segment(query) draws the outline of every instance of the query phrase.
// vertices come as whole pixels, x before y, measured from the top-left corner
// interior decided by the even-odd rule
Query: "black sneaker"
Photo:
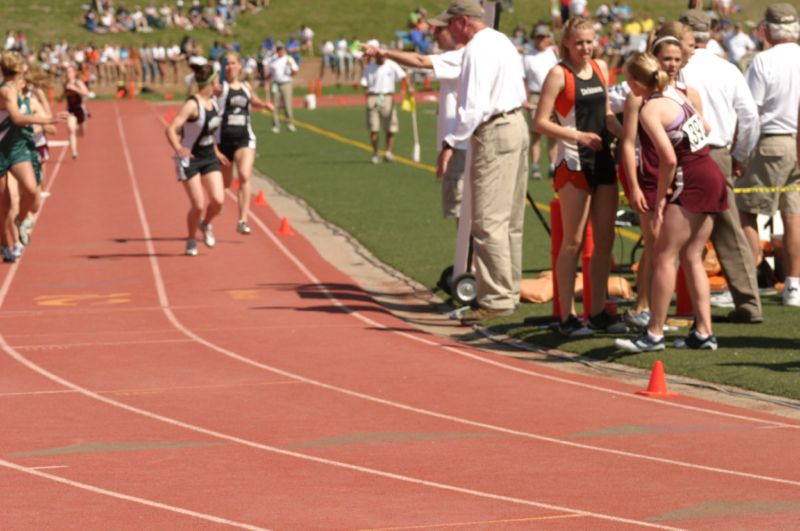
[[[657,339],[650,335],[651,334],[645,329],[639,336],[633,339],[615,339],[615,345],[618,349],[629,352],[639,352],[658,351],[665,350],[665,340],[663,336]]]
[[[589,318],[589,327],[596,330],[614,334],[623,333],[627,332],[627,327],[620,316],[611,315],[608,311],[604,309],[600,313]]]
[[[711,350],[716,350],[718,346],[717,338],[713,335],[711,335],[702,340],[698,335],[695,330],[692,330],[686,338],[677,340],[673,344],[674,348],[702,350],[704,349]]]
[[[573,338],[588,337],[594,335],[594,331],[587,327],[574,315],[570,315],[566,320],[560,323],[557,327],[559,333],[564,336]]]

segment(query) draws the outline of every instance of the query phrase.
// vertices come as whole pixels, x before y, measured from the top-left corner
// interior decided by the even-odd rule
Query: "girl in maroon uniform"
[[[641,169],[639,184],[648,209],[652,212],[651,227],[656,237],[653,259],[653,274],[651,286],[651,316],[647,329],[634,340],[617,340],[616,344],[620,349],[636,352],[665,349],[663,329],[675,284],[676,258],[680,257],[693,303],[696,326],[685,340],[679,340],[674,345],[679,348],[716,349],[717,343],[711,328],[708,279],[702,262],[702,254],[713,227],[713,214],[727,209],[727,195],[724,176],[710,157],[706,134],[708,126],[686,97],[669,83],[669,74],[660,68],[656,58],[648,54],[635,53],[626,64],[627,76],[634,94],[644,99],[639,115],[639,136],[641,147]]]

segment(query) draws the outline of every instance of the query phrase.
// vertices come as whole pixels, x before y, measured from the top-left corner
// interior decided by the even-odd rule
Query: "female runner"
[[[625,100],[623,126],[622,149],[622,159],[629,204],[639,214],[641,231],[644,241],[644,249],[640,259],[636,278],[637,298],[632,308],[624,313],[625,322],[639,329],[645,329],[650,319],[649,303],[649,294],[652,270],[651,266],[652,254],[657,236],[653,233],[649,210],[639,182],[642,178],[642,167],[636,163],[636,155],[639,114],[643,101],[641,97],[630,92],[630,85],[625,83],[628,94]],[[678,81],[680,70],[688,61],[694,48],[694,38],[691,29],[677,21],[664,24],[654,36],[650,49],[661,67],[669,75],[669,84],[687,96],[696,110],[702,115],[702,103],[698,92]]]
[[[266,100],[261,100],[246,81],[240,81],[242,68],[239,54],[233,51],[226,52],[225,76],[226,80],[222,84],[221,92],[217,99],[222,121],[219,138],[219,150],[232,163],[222,168],[222,172],[225,188],[230,187],[233,181],[235,167],[240,183],[238,194],[239,220],[237,224],[237,231],[242,234],[250,234],[251,230],[247,222],[251,193],[251,178],[255,158],[256,138],[252,128],[250,114],[251,106],[274,110],[272,103]]]
[[[186,242],[185,255],[196,256],[198,252],[195,238],[198,228],[202,231],[205,245],[210,248],[215,246],[216,241],[210,222],[221,212],[224,199],[224,190],[220,165],[227,166],[230,162],[217,148],[215,136],[221,120],[216,104],[215,93],[218,87],[218,78],[216,68],[211,64],[191,64],[199,91],[189,98],[166,128],[166,135],[170,144],[175,151],[177,160],[177,178],[183,185],[189,198],[190,209],[187,215],[188,238]]]
[[[67,112],[71,115],[67,122],[69,133],[69,143],[73,160],[78,158],[77,136],[84,136],[86,129],[86,121],[88,117],[88,112],[84,104],[83,100],[91,95],[87,85],[78,77],[77,71],[74,65],[70,63],[65,70],[66,79],[63,87],[64,91],[64,96],[67,101]]]
[[[544,83],[534,122],[536,133],[560,140],[554,185],[559,195],[563,230],[563,241],[556,261],[556,274],[561,312],[560,334],[569,337],[592,336],[594,329],[617,332],[624,326],[604,309],[606,299],[618,198],[615,167],[609,148],[611,134],[621,135],[621,126],[610,110],[606,91],[607,67],[605,62],[593,60],[595,33],[592,21],[581,17],[572,17],[564,28],[561,45],[562,62],[551,70]],[[595,249],[590,263],[591,291],[590,330],[576,317],[574,307],[574,288],[578,259],[589,217],[592,221]],[[559,123],[549,120],[554,111]]]
[[[29,227],[22,223],[37,203],[37,190],[33,160],[38,157],[33,139],[33,132],[29,126],[37,124],[44,125],[55,123],[55,119],[50,114],[31,115],[27,101],[21,93],[25,83],[24,75],[28,67],[20,54],[12,51],[5,51],[0,58],[0,70],[5,81],[0,85],[0,219],[7,220],[10,210],[8,183],[9,174],[18,182],[20,192],[19,209],[13,221],[19,231],[19,241],[26,246],[30,240]],[[17,239],[7,223],[3,222],[3,229],[0,233],[0,239],[4,261],[14,262],[14,258],[9,244]]]
[[[724,175],[710,156],[707,137],[708,126],[687,97],[670,85],[670,75],[660,68],[657,60],[650,54],[634,53],[626,64],[627,77],[633,93],[645,101],[639,112],[639,136],[641,147],[641,169],[639,181],[644,203],[651,213],[651,229],[656,236],[653,258],[651,289],[651,317],[647,328],[635,339],[616,340],[616,346],[624,351],[637,352],[661,350],[665,348],[663,329],[675,284],[677,257],[685,271],[695,317],[695,326],[686,339],[677,341],[674,346],[681,348],[717,349],[717,341],[712,332],[708,280],[702,261],[702,255],[713,228],[713,214],[727,209],[727,193]]]

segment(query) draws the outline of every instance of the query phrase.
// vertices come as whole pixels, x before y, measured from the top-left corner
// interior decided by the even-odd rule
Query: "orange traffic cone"
[[[240,181],[238,178],[232,180],[231,187],[234,190],[239,190],[240,188]]]
[[[344,96],[339,96],[337,100],[338,105],[344,105],[346,104],[346,100]]]
[[[136,99],[136,85],[135,81],[131,80],[128,84],[128,95],[129,99],[134,100]]]
[[[295,234],[290,225],[288,220],[285,216],[281,222],[278,234],[282,236],[294,236]]]
[[[171,93],[165,93],[163,96],[164,100],[168,101],[172,101],[174,99],[174,95]]]
[[[662,360],[656,360],[654,364],[647,390],[636,391],[636,394],[652,397],[677,397],[678,393],[668,392]]]
[[[255,205],[262,206],[267,206],[268,204],[266,200],[265,195],[263,190],[260,190],[257,195],[254,201]]]
[[[174,118],[176,113],[172,109],[165,114],[164,119],[167,123],[171,122]]]

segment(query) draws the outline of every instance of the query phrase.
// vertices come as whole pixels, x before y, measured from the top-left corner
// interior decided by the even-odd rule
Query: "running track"
[[[278,216],[269,209],[257,209],[252,237],[237,236],[233,201],[215,224],[219,244],[212,252],[201,246],[197,259],[182,256],[186,199],[174,176],[158,110],[143,102],[94,103],[92,120],[77,162],[57,155],[49,164],[51,191],[23,261],[3,269],[0,297],[0,529],[199,529],[228,527],[287,529],[580,529],[673,528],[790,529],[800,521],[800,424],[794,421],[683,397],[668,402],[638,397],[629,386],[500,357],[421,332],[386,312],[302,238],[278,238]]]

